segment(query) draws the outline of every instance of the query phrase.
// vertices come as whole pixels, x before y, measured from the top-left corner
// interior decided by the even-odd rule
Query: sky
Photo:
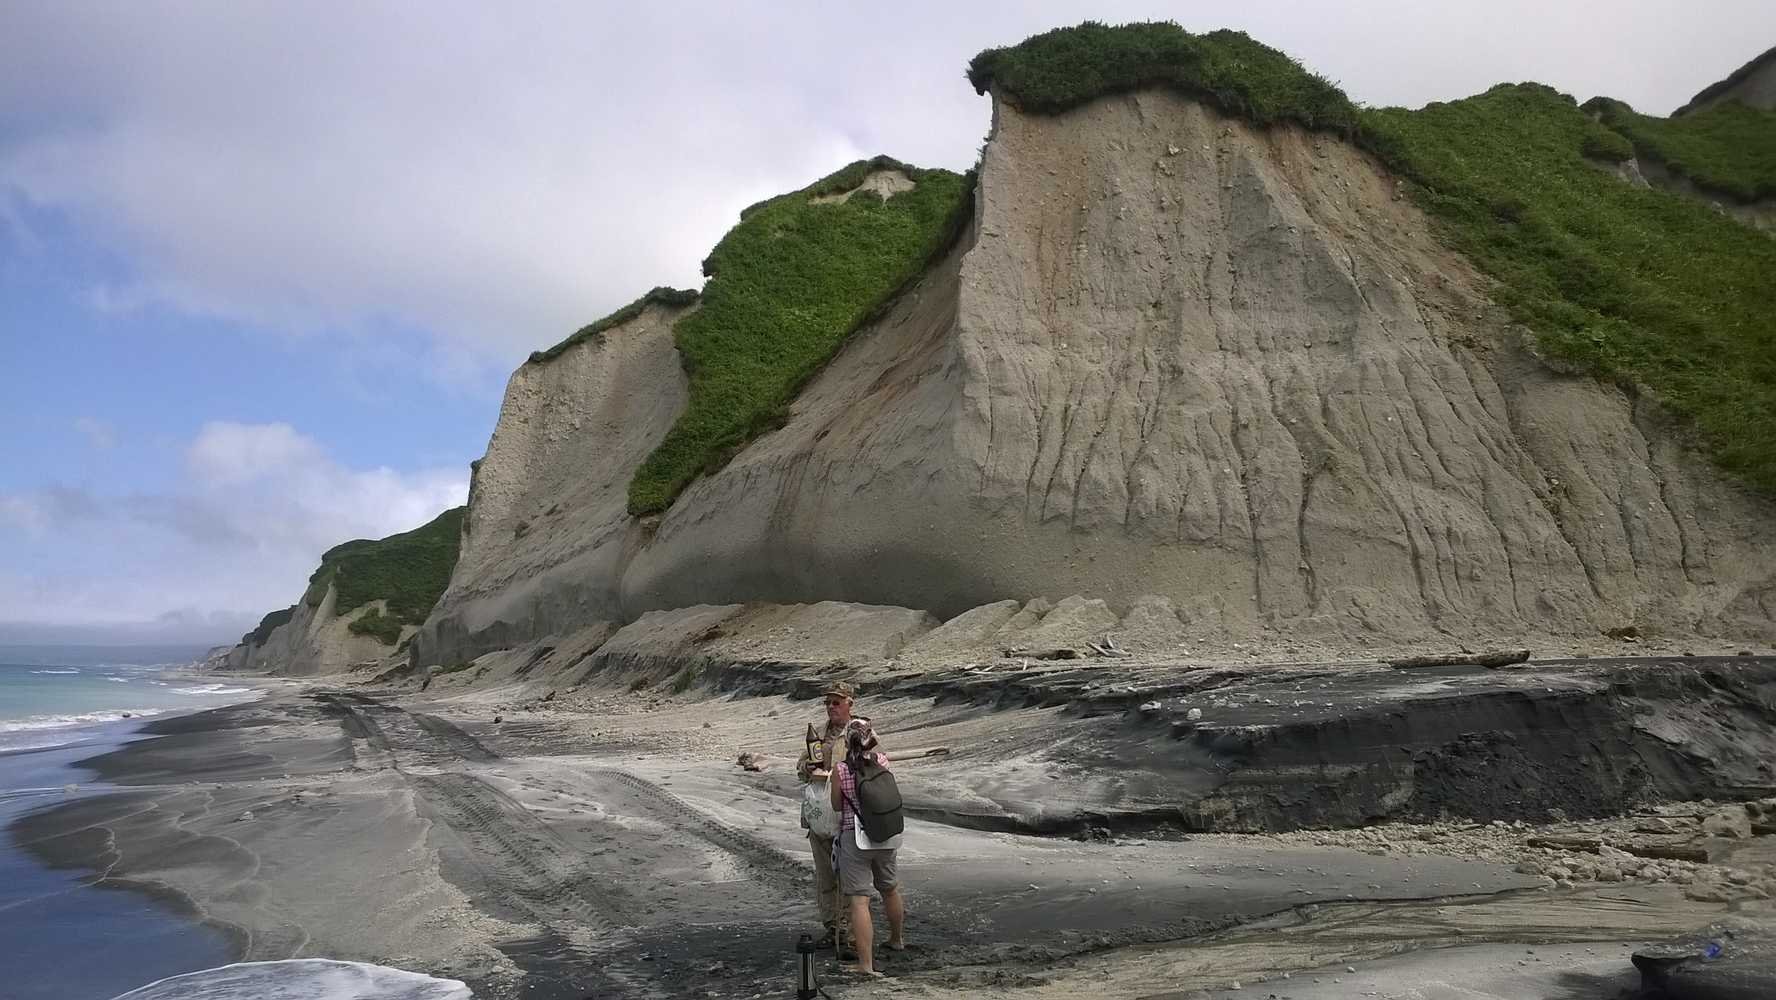
[[[322,551],[341,540],[401,532],[466,499],[468,464],[486,449],[507,375],[526,357],[657,285],[699,286],[698,263],[747,205],[879,152],[922,165],[967,169],[984,141],[990,109],[962,77],[975,52],[1079,21],[1175,20],[1194,32],[1230,26],[1291,54],[1365,104],[1415,106],[1474,94],[1499,81],[1540,80],[1583,99],[1603,93],[1661,115],[1776,42],[1776,3],[1730,0],[1681,4],[1620,0],[1607,9],[1559,0],[1175,3],[765,3],[3,3],[0,17],[0,641],[224,642],[299,596]]]

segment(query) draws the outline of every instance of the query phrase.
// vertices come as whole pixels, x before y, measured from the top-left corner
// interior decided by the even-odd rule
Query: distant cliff
[[[211,657],[212,668],[305,676],[388,659],[405,652],[405,643],[430,611],[447,584],[460,549],[465,507],[446,511],[420,528],[376,540],[353,540],[326,551],[298,604],[269,614],[235,646]]]

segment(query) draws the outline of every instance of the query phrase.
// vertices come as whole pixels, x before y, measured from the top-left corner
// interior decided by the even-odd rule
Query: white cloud
[[[467,498],[466,469],[430,469],[402,472],[387,468],[353,469],[336,462],[318,443],[285,424],[207,423],[185,449],[185,482],[167,493],[102,496],[82,488],[53,487],[26,494],[0,494],[0,546],[24,554],[0,579],[0,619],[55,624],[174,622],[182,627],[252,618],[295,601],[322,551],[350,538],[375,538],[414,528]]]
[[[8,8],[0,35],[0,190],[70,214],[94,238],[132,264],[134,276],[90,295],[111,310],[153,303],[292,329],[393,321],[505,359],[554,340],[657,283],[696,284],[698,262],[749,201],[804,183],[856,156],[884,152],[924,164],[966,168],[987,128],[988,106],[962,80],[966,61],[979,49],[1087,18],[1115,21],[1175,17],[1196,30],[1235,26],[1294,54],[1368,103],[1414,103],[1465,96],[1500,80],[1539,79],[1585,97],[1604,92],[1661,113],[1756,53],[1776,31],[1776,5],[1733,0],[1673,12],[1669,4],[1626,0],[1601,18],[1584,6],[1513,0],[1472,7],[1391,0],[1313,4],[1267,0],[1204,9],[1151,0],[974,5],[911,1],[889,7],[797,3],[693,5],[362,3],[349,6],[202,4],[22,4]]]

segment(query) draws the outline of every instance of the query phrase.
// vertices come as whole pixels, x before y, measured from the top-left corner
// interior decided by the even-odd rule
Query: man
[[[830,776],[835,756],[842,758],[845,752],[845,732],[852,718],[854,691],[847,683],[835,682],[824,692],[825,718],[822,723],[810,725],[797,766],[797,775],[803,783],[818,782],[824,785]],[[817,900],[821,919],[827,931],[816,944],[823,949],[836,947],[843,936],[846,914],[839,897],[839,880],[834,864],[834,838],[810,830],[808,835],[814,863]],[[805,815],[801,825],[808,827]]]

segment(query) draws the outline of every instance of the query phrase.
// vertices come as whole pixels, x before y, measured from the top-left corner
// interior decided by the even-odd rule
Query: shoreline
[[[42,669],[63,672],[106,670],[125,677],[137,671],[147,675],[119,688],[141,688],[144,680],[152,680],[162,701],[173,695],[188,695],[200,703],[68,713],[72,724],[10,730],[18,744],[0,750],[0,779],[9,789],[0,793],[0,869],[5,874],[0,923],[26,952],[11,956],[13,988],[28,997],[64,997],[68,990],[105,996],[122,993],[152,980],[231,963],[246,951],[247,933],[241,926],[211,918],[177,880],[129,877],[116,869],[117,849],[104,829],[64,830],[48,841],[35,842],[34,818],[58,810],[79,810],[93,803],[143,801],[142,793],[111,781],[84,762],[154,740],[153,726],[220,708],[251,704],[287,686],[283,681],[257,678],[223,679],[201,674],[190,664],[174,667],[126,664]],[[71,971],[58,957],[75,942],[90,938],[114,957],[115,963]],[[44,938],[46,927],[64,927],[63,936]],[[118,701],[141,701],[124,690]]]
[[[87,727],[73,740],[53,746],[21,749],[0,756],[0,776],[23,785],[0,797],[0,935],[9,941],[9,995],[47,1000],[71,995],[113,996],[153,978],[231,962],[239,950],[236,930],[204,920],[193,899],[174,885],[102,876],[108,866],[101,837],[69,838],[59,851],[28,842],[18,823],[46,811],[128,792],[98,780],[75,762],[96,752],[115,750],[138,738],[134,722]],[[66,961],[100,947],[111,959],[99,967]]]
[[[480,998],[772,994],[791,970],[795,935],[816,929],[805,838],[796,826],[796,788],[785,753],[756,775],[734,767],[731,747],[777,747],[811,707],[788,698],[690,693],[670,701],[607,690],[577,711],[516,712],[484,697],[423,702],[314,688],[144,725],[155,736],[85,761],[129,796],[37,815],[42,844],[98,824],[114,831],[126,859],[112,877],[177,889],[207,918],[242,929],[248,960],[318,956],[386,965],[468,982]],[[1421,926],[1457,909],[1475,920],[1443,942],[1601,937],[1581,920],[1585,895],[1477,856],[1459,839],[1408,853],[1381,851],[1352,837],[1239,835],[1117,836],[1104,843],[972,829],[914,818],[906,861],[914,952],[884,960],[891,990],[910,996],[1067,995],[1084,970],[1109,961],[1139,979],[1266,923],[1319,927],[1334,913],[1359,912],[1375,931],[1304,953],[1277,951],[1277,962],[1341,953],[1356,961],[1412,946],[1419,932],[1389,914],[1418,914]],[[897,731],[956,744],[1009,741],[993,751],[1008,762],[1034,744],[1085,748],[1078,721],[1039,708],[996,711],[903,698],[876,703]],[[1728,908],[1687,899],[1676,886],[1623,887],[1639,904],[1604,932],[1610,940],[1650,940],[1685,918],[1702,924]],[[955,798],[963,792],[943,760],[907,762],[903,781]],[[1568,916],[1525,931],[1524,900]],[[1070,766],[1054,789],[1097,780]],[[1262,965],[1271,948],[1247,944],[1242,961]],[[974,788],[1001,780],[974,768]],[[69,845],[64,860],[97,860]]]

